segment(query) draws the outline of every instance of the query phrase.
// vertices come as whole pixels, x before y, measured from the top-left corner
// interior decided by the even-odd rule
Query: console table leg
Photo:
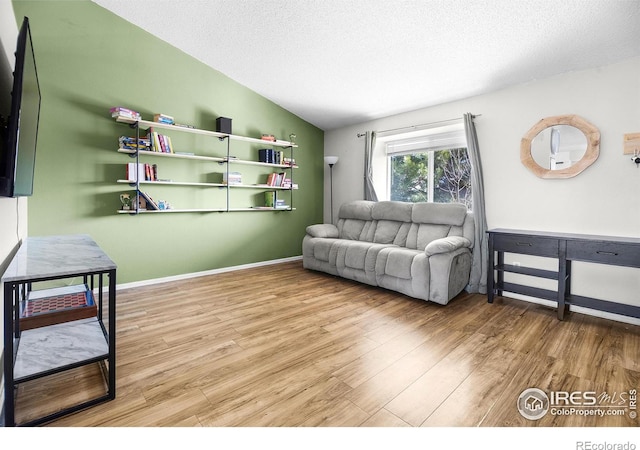
[[[109,355],[108,359],[109,367],[109,380],[108,397],[115,400],[116,394],[116,312],[116,271],[115,269],[108,272],[108,278],[109,288],[108,298],[109,342]]]
[[[499,296],[503,296],[504,278],[504,270],[498,270],[497,277],[497,284],[495,287],[496,294]],[[504,251],[498,251],[497,254],[498,261],[497,262],[498,266],[503,267],[504,265]]]
[[[567,279],[567,268],[568,262],[566,258],[566,241],[562,239],[559,243],[559,259],[557,303],[558,305],[557,310],[558,320],[564,320]]]
[[[493,235],[489,233],[488,242],[488,256],[487,279],[487,289],[488,303],[493,303],[494,295],[494,260],[493,239]]]
[[[15,426],[15,394],[14,373],[13,369],[14,363],[13,309],[14,297],[17,290],[12,283],[4,283],[4,355],[3,377],[4,379],[4,407],[5,427],[11,427]]]

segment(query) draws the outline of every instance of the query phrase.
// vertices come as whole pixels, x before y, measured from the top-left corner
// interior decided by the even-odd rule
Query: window
[[[459,126],[432,128],[418,136],[406,137],[399,136],[387,142],[387,150],[389,173],[388,191],[390,200],[413,202],[464,203],[470,210],[472,205],[470,174],[471,168],[463,129]]]

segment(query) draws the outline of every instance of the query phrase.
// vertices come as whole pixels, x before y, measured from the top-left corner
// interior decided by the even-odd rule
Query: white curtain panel
[[[473,211],[475,222],[475,239],[473,251],[473,259],[470,280],[466,290],[471,293],[476,293],[487,294],[487,270],[488,258],[487,225],[486,217],[483,175],[480,157],[480,154],[475,125],[473,121],[474,116],[467,112],[464,116],[464,123],[468,152],[471,164],[471,177],[472,191]]]
[[[378,197],[375,190],[373,183],[372,155],[375,147],[376,135],[374,131],[366,131],[364,175],[364,200],[378,201]]]

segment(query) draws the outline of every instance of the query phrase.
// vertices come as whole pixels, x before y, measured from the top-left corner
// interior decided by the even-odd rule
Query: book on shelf
[[[132,182],[141,181],[145,180],[146,175],[144,165],[143,163],[127,163],[126,170],[126,179]]]
[[[266,176],[267,178],[266,185],[270,186],[279,187],[286,187],[286,180],[289,180],[289,184],[292,183],[290,179],[286,178],[286,172],[274,172]]]
[[[282,164],[284,159],[283,152],[278,150],[270,149],[258,149],[259,162],[271,164]]]
[[[273,150],[271,149],[260,149],[258,150],[259,154],[259,162],[266,163],[273,163]]]
[[[271,173],[267,175],[267,178],[266,185],[270,186],[274,186],[276,175],[275,173]]]
[[[272,191],[268,191],[270,192],[265,192],[265,207],[271,207],[271,208],[275,206],[277,197],[276,198],[276,193]]]
[[[151,151],[163,153],[175,153],[171,140],[170,136],[163,135],[153,130],[153,127],[150,127],[148,131],[147,137],[150,142],[150,147]]]
[[[289,208],[284,199],[279,199],[275,191],[265,192],[265,208],[285,209]]]
[[[158,181],[158,170],[156,164],[141,163],[137,163],[137,169],[136,167],[136,163],[127,163],[126,170],[126,179],[131,182],[142,181]]]

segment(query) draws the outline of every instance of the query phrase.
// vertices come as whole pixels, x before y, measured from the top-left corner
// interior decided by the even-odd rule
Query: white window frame
[[[447,125],[435,125],[427,126],[404,133],[393,133],[378,135],[378,141],[384,143],[387,168],[386,185],[386,198],[391,199],[391,182],[392,172],[391,157],[419,153],[428,153],[429,157],[428,165],[429,171],[428,201],[433,202],[434,191],[433,187],[435,151],[467,147],[464,125],[460,119],[459,123]]]

